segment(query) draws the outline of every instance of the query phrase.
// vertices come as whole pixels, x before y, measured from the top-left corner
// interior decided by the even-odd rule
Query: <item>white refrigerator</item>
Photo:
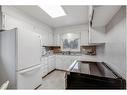
[[[8,58],[4,59],[7,60],[10,58],[13,59],[13,62],[8,62],[9,65],[8,64],[8,67],[10,70],[9,66],[11,67],[12,64],[14,69],[12,73],[10,73],[10,74],[10,78],[12,74],[13,76],[12,77],[15,77],[12,84],[13,86],[15,82],[15,87],[12,88],[23,89],[33,89],[37,87],[41,84],[42,67],[41,62],[41,36],[38,34],[34,32],[25,31],[19,30],[17,32],[17,29],[13,29],[10,31],[5,31],[1,32],[3,37],[3,35],[7,35],[14,39],[10,42],[10,47],[6,48],[8,49]],[[11,47],[13,51],[13,53],[9,48]],[[8,38],[4,38],[5,40]],[[8,79],[5,80],[9,80],[9,76]],[[8,41],[5,42],[8,43]],[[3,63],[6,64],[7,64],[7,63]],[[10,82],[11,84],[11,79]],[[9,52],[10,50],[10,54]],[[2,56],[4,56],[3,54]],[[12,43],[14,44],[11,44]]]

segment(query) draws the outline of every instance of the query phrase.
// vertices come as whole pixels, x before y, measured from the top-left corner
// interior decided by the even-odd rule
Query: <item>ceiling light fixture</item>
[[[64,16],[66,15],[65,11],[63,9],[60,5],[51,6],[45,5],[39,5],[40,8],[44,10],[47,14],[53,18]]]

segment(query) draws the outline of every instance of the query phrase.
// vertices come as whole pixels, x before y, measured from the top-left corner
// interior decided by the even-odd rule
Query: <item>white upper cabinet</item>
[[[95,28],[91,27],[90,26],[89,35],[89,44],[96,44],[105,43],[106,42],[105,38],[106,40],[106,36],[105,27],[93,27]]]
[[[42,42],[43,46],[53,46],[54,45],[53,42],[53,32],[45,32],[43,36],[42,34]]]
[[[59,34],[56,32],[54,32],[54,45],[56,46],[60,46],[61,45],[60,40],[60,34]]]
[[[6,30],[9,30],[14,28],[18,28],[23,29],[23,27],[24,23],[22,21],[18,20],[11,16],[4,13],[3,12],[2,19],[2,24],[3,22],[2,28]],[[13,23],[12,24],[12,22],[13,22]]]
[[[112,18],[117,12],[120,8],[120,6],[89,6],[89,15],[88,13],[89,17],[89,44],[96,44],[105,43],[106,41],[106,36],[105,27],[109,22]]]
[[[93,15],[93,6],[89,6],[88,11],[88,15],[89,23],[92,19]]]
[[[105,41],[105,27],[99,26],[101,27],[93,27],[93,19],[95,19],[94,14],[96,10],[95,10],[93,6],[89,6],[89,10],[88,14],[89,18],[89,30],[88,34],[89,32],[88,36],[89,34],[88,42],[89,44],[93,44],[104,43]],[[101,12],[101,14],[102,14],[102,13]]]
[[[82,31],[81,34],[81,41],[80,45],[82,46],[83,45],[88,45],[88,39],[89,41],[88,37],[89,35],[87,29],[86,31]]]

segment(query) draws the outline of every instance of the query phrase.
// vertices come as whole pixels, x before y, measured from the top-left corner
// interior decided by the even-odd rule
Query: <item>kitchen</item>
[[[75,5],[52,6],[48,7],[44,6],[28,5],[17,6],[19,5],[12,6],[8,5],[2,5],[0,8],[0,65],[0,84],[1,88],[6,89],[69,89],[126,89],[126,32],[126,6],[107,6],[101,6]],[[48,9],[51,7],[52,10],[48,13]],[[52,11],[56,12],[56,14],[51,15]],[[79,80],[84,81],[80,83]]]

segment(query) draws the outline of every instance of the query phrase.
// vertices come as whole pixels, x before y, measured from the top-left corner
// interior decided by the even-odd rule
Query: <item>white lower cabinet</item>
[[[47,57],[42,57],[41,61],[42,65],[42,76],[43,78],[46,74],[47,76],[48,70]]]
[[[61,69],[66,70],[67,70],[72,63],[72,56],[66,56],[66,55],[62,57],[63,63],[62,61],[63,67],[62,65],[63,68]]]
[[[56,69],[65,70],[67,70],[71,64],[72,64],[74,60],[78,59],[78,56],[74,56],[66,55],[56,55]]]
[[[53,70],[56,69],[63,70],[67,70],[69,67],[74,61],[75,60],[76,60],[80,57],[78,56],[64,55],[49,55],[51,56],[42,57],[42,61],[41,59],[42,63],[42,77],[43,77]]]
[[[55,69],[55,56],[53,55],[50,56],[42,57],[41,61],[42,65],[42,77],[43,77],[53,70]]]
[[[43,65],[42,70],[42,76],[43,78],[46,74],[47,76],[47,70]]]
[[[55,60],[56,69],[58,69],[62,70],[63,66],[63,64],[62,64],[64,60],[62,60],[62,56],[60,55],[56,55]]]
[[[55,69],[55,56],[53,55],[51,56],[49,56],[48,59],[48,72],[50,72]]]

